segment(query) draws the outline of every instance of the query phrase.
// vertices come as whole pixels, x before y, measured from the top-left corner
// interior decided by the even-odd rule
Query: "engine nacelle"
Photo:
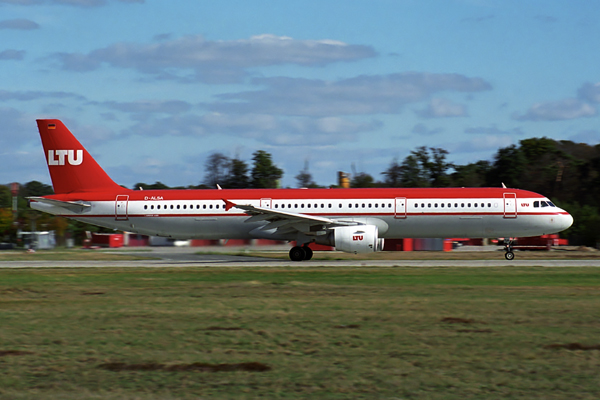
[[[383,250],[384,239],[378,237],[378,227],[373,225],[359,225],[357,226],[349,226],[332,228],[334,232],[333,239],[333,244],[337,250],[352,253],[369,253]]]

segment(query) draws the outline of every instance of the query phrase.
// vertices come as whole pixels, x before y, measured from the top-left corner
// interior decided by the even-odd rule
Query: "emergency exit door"
[[[517,216],[517,211],[516,194],[514,193],[505,193],[504,196],[504,218],[516,218]]]
[[[127,195],[119,195],[116,197],[115,206],[115,219],[118,220],[128,220],[128,200],[129,196]]]

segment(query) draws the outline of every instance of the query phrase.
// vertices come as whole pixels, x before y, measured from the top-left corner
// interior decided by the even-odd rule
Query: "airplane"
[[[562,231],[572,226],[573,218],[569,213],[553,204],[547,197],[527,190],[507,188],[465,188],[250,189],[156,190],[134,190],[122,187],[113,181],[62,122],[57,119],[41,119],[37,122],[55,195],[28,198],[33,209],[103,227],[142,234],[180,239],[249,239],[260,238],[297,242],[288,253],[292,261],[310,260],[314,254],[309,244],[327,245],[348,253],[369,253],[383,250],[384,239],[465,237],[476,238],[505,238],[505,259],[513,260],[512,238],[544,235]]]

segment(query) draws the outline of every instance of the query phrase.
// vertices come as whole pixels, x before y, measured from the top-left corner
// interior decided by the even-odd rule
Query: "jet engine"
[[[369,253],[383,250],[384,240],[383,238],[378,238],[378,227],[373,225],[360,225],[356,226],[349,226],[333,228],[333,245],[337,250],[356,254],[359,253]]]

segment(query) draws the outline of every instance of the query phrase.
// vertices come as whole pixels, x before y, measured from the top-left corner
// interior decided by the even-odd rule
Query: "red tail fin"
[[[38,127],[54,189],[56,194],[79,192],[115,191],[122,188],[113,181],[97,163],[60,120],[52,119],[37,120]]]

